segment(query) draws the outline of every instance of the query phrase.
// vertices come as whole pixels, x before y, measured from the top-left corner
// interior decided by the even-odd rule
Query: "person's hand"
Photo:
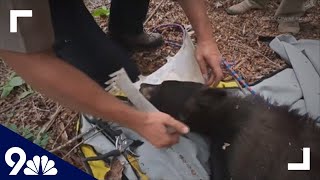
[[[162,148],[171,146],[179,142],[179,139],[181,134],[185,134],[189,132],[189,128],[184,124],[176,120],[167,114],[160,112],[153,112],[151,113],[147,113],[146,119],[141,123],[135,125],[137,125],[138,126],[133,129],[136,131],[153,145],[158,148]]]
[[[205,80],[207,85],[209,85],[209,86],[213,84],[214,86],[218,85],[218,84],[222,78],[223,75],[222,70],[220,66],[220,62],[222,57],[216,44],[211,40],[210,41],[200,42],[197,44],[196,53],[196,58],[203,76]]]

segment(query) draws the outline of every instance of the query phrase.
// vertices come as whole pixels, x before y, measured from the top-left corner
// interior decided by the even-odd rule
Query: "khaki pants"
[[[51,15],[48,0],[0,0],[0,49],[1,49],[19,52],[36,52],[46,50],[51,48],[53,44],[54,40],[54,33],[51,21]],[[10,33],[10,10],[32,10],[32,17],[24,18],[19,18],[17,22],[17,33]]]
[[[277,10],[275,14],[276,19],[277,17],[278,22],[289,21],[295,21],[303,15],[305,11],[304,8],[304,0],[282,0],[280,5]],[[251,3],[258,4],[262,6],[264,6],[270,1],[268,0],[247,0]]]

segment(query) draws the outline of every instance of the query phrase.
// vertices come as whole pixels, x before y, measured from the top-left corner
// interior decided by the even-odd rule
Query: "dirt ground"
[[[225,8],[240,1],[226,0],[221,1],[213,0],[207,0],[207,7],[211,22],[214,30],[213,34],[224,57],[235,66],[232,67],[248,82],[253,83],[265,76],[281,69],[286,66],[273,51],[269,48],[267,43],[259,41],[259,37],[273,37],[279,34],[277,31],[277,23],[273,20],[273,16],[279,3],[277,0],[271,0],[265,9],[257,11],[252,11],[246,14],[242,15],[231,16],[226,14]],[[0,124],[10,123],[15,124],[20,127],[29,127],[33,130],[40,129],[49,121],[54,122],[47,131],[49,135],[49,142],[45,149],[51,150],[66,143],[76,135],[76,130],[75,128],[79,113],[63,107],[37,92],[27,98],[19,100],[18,95],[23,91],[22,88],[17,88],[7,97],[0,100]],[[175,23],[181,24],[186,27],[189,23],[182,10],[176,2],[170,0],[166,0],[146,24],[146,31],[151,31],[157,26],[162,24]],[[166,44],[158,50],[150,52],[138,52],[133,55],[133,58],[138,65],[142,74],[148,74],[153,72],[163,65],[167,56],[172,56],[180,49],[174,46]],[[320,39],[320,5],[318,4],[310,9],[306,13],[300,20],[301,29],[300,33],[295,36],[298,39]],[[80,155],[77,149],[73,149],[79,142],[75,142],[54,153],[82,170],[84,166],[80,159]],[[13,71],[0,59],[0,87],[4,85]],[[175,29],[160,29],[165,39],[181,42],[181,33]],[[105,0],[84,0],[90,10],[95,9],[107,4]],[[96,18],[97,22],[104,31],[107,31],[107,18]],[[162,0],[151,0],[148,16],[153,12],[156,7]],[[231,75],[225,70],[225,80],[229,80]],[[196,42],[194,33],[191,38]]]

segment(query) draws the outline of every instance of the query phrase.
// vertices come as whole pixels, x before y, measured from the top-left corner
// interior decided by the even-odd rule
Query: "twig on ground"
[[[62,142],[65,142],[69,140],[69,138],[67,132],[65,130],[65,126],[63,122],[61,121],[60,120],[58,127],[59,125],[59,128],[61,131],[62,132],[61,137]]]
[[[157,11],[166,0],[162,0],[150,14],[149,16],[144,23],[144,25],[146,25],[148,21],[152,18]]]
[[[242,59],[237,65],[235,65],[233,69],[236,70],[246,61],[246,59]]]
[[[92,127],[88,130],[87,131],[80,134],[76,136],[64,144],[52,150],[50,150],[50,153],[53,153],[61,149],[62,149],[72,143],[81,138],[89,133],[93,130],[97,128],[95,127],[96,126]],[[99,130],[98,132],[100,132]]]
[[[41,129],[37,135],[37,136],[36,140],[40,139],[41,135],[47,131],[53,124],[56,119],[57,115],[61,112],[62,107],[57,103],[57,107],[55,112],[51,115],[50,119]]]
[[[262,56],[268,61],[272,64],[278,67],[279,68],[280,68],[282,67],[278,64],[274,62],[266,56],[260,52],[256,50],[245,44],[241,44],[237,42],[234,42],[234,43],[239,45],[241,47],[245,49],[248,49]],[[243,47],[244,46],[246,47]]]
[[[20,100],[16,102],[10,106],[0,111],[0,114],[2,114],[10,110],[11,109],[16,107],[21,103],[32,96],[34,95],[31,95],[27,97]]]
[[[42,109],[36,106],[34,102],[33,100],[32,104],[33,103],[34,110],[35,109],[39,111],[46,112],[50,112],[50,110],[48,109]]]
[[[78,114],[75,114],[69,121],[65,127],[60,133],[57,137],[53,144],[51,148],[52,150],[54,148],[57,142],[57,141],[63,133],[64,131],[65,133],[65,131],[68,127],[76,118],[77,116],[78,118]]]
[[[67,154],[62,157],[63,160],[65,157],[66,157],[73,151],[86,141],[90,140],[91,139],[96,136],[96,135],[102,131],[102,130],[103,129],[99,130],[93,134],[88,138],[83,140],[71,149]]]

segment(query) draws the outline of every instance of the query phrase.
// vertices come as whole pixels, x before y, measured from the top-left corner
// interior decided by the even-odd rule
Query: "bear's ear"
[[[140,87],[140,90],[139,90],[146,99],[151,100],[151,98],[155,96],[157,94],[159,85],[154,85],[150,84],[142,83]]]

